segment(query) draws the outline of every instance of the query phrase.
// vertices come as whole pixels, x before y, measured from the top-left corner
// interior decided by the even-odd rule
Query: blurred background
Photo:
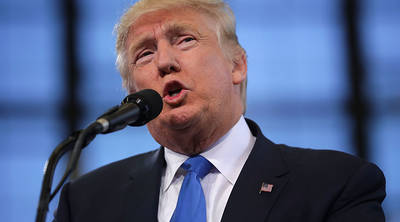
[[[383,204],[388,222],[400,221],[400,139],[400,0],[253,0],[249,1],[231,0],[230,4],[237,17],[237,30],[240,42],[247,51],[249,68],[248,105],[246,116],[258,122],[266,136],[276,143],[283,143],[295,146],[339,150],[357,155],[375,163],[384,171],[387,181],[387,197]],[[115,57],[113,27],[123,12],[134,1],[128,0],[98,1],[47,0],[1,0],[0,5],[0,139],[0,214],[3,221],[12,222],[31,221],[35,218],[45,161],[56,146],[73,131],[86,126],[109,108],[119,103],[127,95],[121,87],[121,79],[114,65]],[[159,147],[144,127],[136,128],[132,127],[112,134],[100,135],[83,151],[78,170],[74,177],[110,162]],[[48,216],[50,222],[58,201],[58,195],[51,204]],[[63,159],[55,179],[56,184],[65,164]]]

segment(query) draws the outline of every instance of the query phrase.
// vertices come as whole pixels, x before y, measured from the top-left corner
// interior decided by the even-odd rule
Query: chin
[[[161,125],[170,129],[177,130],[182,130],[187,129],[194,125],[197,121],[199,118],[198,112],[188,107],[178,107],[180,108],[175,108],[171,110],[170,110],[162,116],[161,121]]]

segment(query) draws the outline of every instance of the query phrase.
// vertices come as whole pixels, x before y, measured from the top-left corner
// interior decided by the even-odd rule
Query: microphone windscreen
[[[158,116],[161,112],[163,107],[163,102],[161,97],[155,90],[149,89],[145,89],[138,92],[128,95],[122,102],[122,104],[131,103],[133,103],[139,106],[141,115],[140,114],[139,120],[138,120],[133,123],[129,123],[130,126],[141,126],[152,120]]]

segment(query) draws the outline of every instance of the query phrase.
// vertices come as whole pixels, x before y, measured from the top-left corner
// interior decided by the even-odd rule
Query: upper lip
[[[168,95],[169,95],[170,90],[171,91],[178,90],[187,89],[184,85],[184,84],[179,81],[175,80],[174,80],[167,82],[164,87],[163,94],[162,96],[164,97]]]

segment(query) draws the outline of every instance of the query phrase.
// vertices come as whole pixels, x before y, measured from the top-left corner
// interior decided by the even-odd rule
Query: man
[[[66,185],[62,191],[56,221],[194,221],[198,216],[179,219],[179,212],[190,213],[202,215],[204,221],[385,221],[381,205],[385,195],[385,180],[380,170],[374,165],[341,152],[292,148],[284,145],[277,145],[265,138],[255,123],[244,119],[247,64],[245,52],[237,41],[234,18],[228,6],[220,0],[142,0],[129,9],[123,16],[117,28],[117,63],[122,75],[124,84],[130,93],[149,88],[156,90],[163,98],[164,107],[160,115],[147,124],[148,129],[161,148],[108,165],[92,172]],[[183,190],[191,172],[187,167],[187,160],[201,158],[210,166],[205,175],[195,176],[201,190],[198,205],[194,206],[184,202],[182,196],[194,194]]]

